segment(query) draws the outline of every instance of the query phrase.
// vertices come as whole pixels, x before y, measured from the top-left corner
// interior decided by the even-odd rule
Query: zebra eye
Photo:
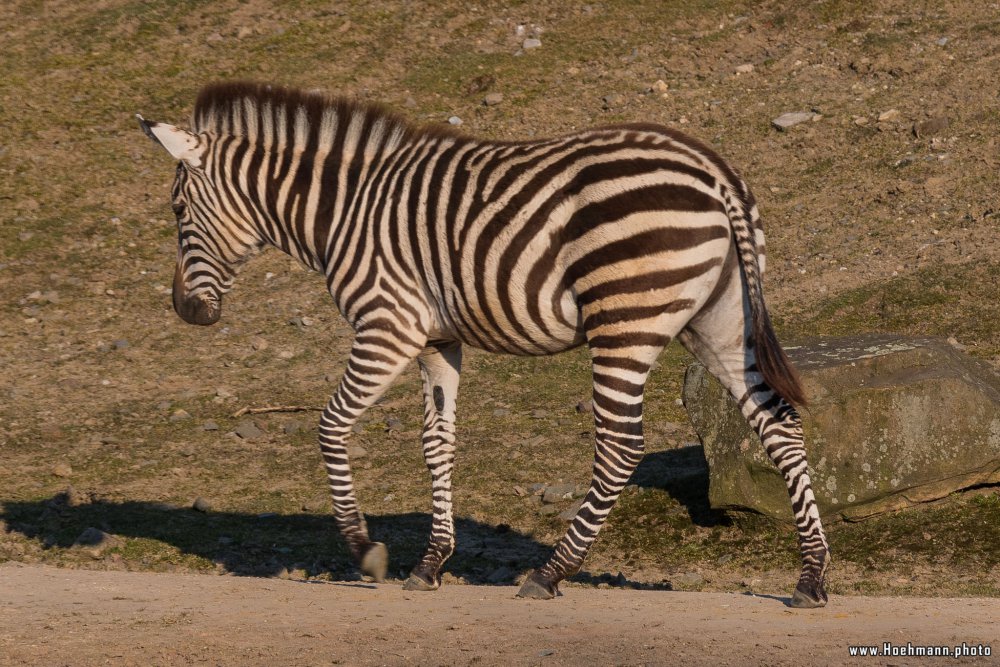
[[[176,203],[172,205],[172,209],[174,213],[178,218],[183,217],[186,211],[186,205],[182,203]]]

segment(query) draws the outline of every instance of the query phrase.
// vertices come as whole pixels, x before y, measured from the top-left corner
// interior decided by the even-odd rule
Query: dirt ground
[[[943,659],[902,656],[850,658],[849,645],[940,646],[998,650],[995,620],[1000,616],[1000,600],[964,598],[833,597],[828,608],[804,611],[787,608],[787,598],[733,594],[606,590],[569,588],[555,601],[516,600],[513,586],[447,586],[434,593],[407,593],[398,586],[335,581],[323,584],[201,575],[91,572],[9,564],[0,568],[0,665],[331,665],[669,665],[877,665],[940,664]],[[948,664],[997,664],[994,655],[948,659]]]
[[[316,411],[234,416],[243,407],[323,405],[343,370],[352,337],[317,277],[274,250],[245,267],[216,327],[188,327],[172,312],[170,295],[177,235],[168,200],[174,164],[139,131],[133,115],[185,125],[198,89],[211,80],[245,78],[323,90],[386,104],[416,123],[440,124],[457,115],[468,134],[503,139],[542,137],[618,122],[662,122],[711,143],[744,174],[759,199],[769,245],[764,290],[781,339],[870,332],[939,336],[1000,369],[1000,217],[1000,7],[994,2],[910,0],[783,2],[779,0],[606,0],[594,3],[415,0],[274,3],[267,0],[96,0],[0,1],[0,565],[0,663],[116,663],[403,661],[502,663],[501,650],[516,662],[645,662],[644,640],[618,642],[622,632],[651,633],[649,663],[668,662],[676,649],[693,665],[714,651],[723,664],[793,662],[794,638],[815,629],[825,661],[839,663],[854,639],[903,641],[990,639],[978,624],[997,609],[975,598],[1000,595],[1000,498],[995,489],[863,523],[832,525],[831,608],[795,616],[771,595],[792,590],[799,568],[794,530],[725,515],[708,507],[706,465],[678,397],[688,357],[675,345],[665,350],[646,390],[647,456],[564,599],[548,604],[510,602],[511,587],[450,586],[438,595],[409,601],[391,584],[375,590],[349,582],[354,568],[334,529],[316,438]],[[589,482],[594,418],[575,407],[589,396],[590,368],[585,350],[549,358],[497,357],[470,350],[464,359],[455,479],[458,549],[446,568],[446,581],[510,586],[545,560],[567,523],[527,487]],[[359,499],[375,537],[391,548],[391,577],[404,577],[422,552],[429,524],[430,489],[420,450],[420,379],[412,368],[358,427],[352,456]],[[780,132],[771,122],[785,112],[810,112],[813,119]],[[597,650],[607,627],[608,653],[573,653],[575,637]],[[351,613],[351,646],[342,645],[344,613]],[[484,625],[479,642],[467,626],[468,618]],[[399,616],[378,616],[382,605],[398,605]],[[715,623],[729,612],[749,625]],[[95,550],[85,535],[108,541]]]

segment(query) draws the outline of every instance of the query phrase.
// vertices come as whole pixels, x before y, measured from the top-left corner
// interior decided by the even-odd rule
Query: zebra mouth
[[[182,295],[179,298],[175,291],[173,302],[175,311],[186,323],[205,326],[217,323],[221,315],[221,301],[203,298],[188,298]]]

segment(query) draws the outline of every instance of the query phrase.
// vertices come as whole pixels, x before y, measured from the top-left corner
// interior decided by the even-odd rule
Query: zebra
[[[805,402],[803,387],[777,340],[762,295],[766,245],[757,204],[743,178],[708,146],[675,130],[655,124],[623,124],[581,131],[550,139],[517,142],[480,140],[446,127],[415,126],[384,107],[310,91],[250,82],[221,82],[201,89],[193,110],[191,131],[138,118],[143,131],[178,161],[171,197],[178,228],[178,251],[172,293],[175,312],[189,324],[215,324],[241,264],[267,246],[275,246],[325,276],[329,294],[355,333],[347,367],[320,418],[319,443],[332,494],[335,522],[362,573],[383,582],[389,564],[386,545],[371,540],[355,495],[346,445],[354,424],[414,359],[422,376],[424,403],[422,446],[432,485],[432,525],[426,551],[403,585],[406,590],[435,590],[441,585],[441,568],[455,547],[451,481],[456,446],[455,421],[463,345],[515,355],[549,355],[587,344],[592,362],[595,450],[591,484],[573,520],[546,563],[528,574],[517,596],[544,600],[559,595],[558,583],[576,572],[643,454],[642,398],[649,371],[663,348],[676,338],[729,390],[787,483],[799,539],[803,569],[790,602],[795,608],[824,606],[829,550],[810,483],[800,417],[794,406]]]

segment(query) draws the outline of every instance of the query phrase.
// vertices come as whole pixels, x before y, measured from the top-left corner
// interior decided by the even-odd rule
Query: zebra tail
[[[732,206],[731,201],[727,196],[727,205],[739,259],[744,275],[751,316],[752,339],[757,366],[767,384],[789,404],[803,406],[807,404],[805,393],[798,375],[776,337],[765,303],[761,283],[761,276],[754,234],[750,226],[750,216],[745,207]]]

